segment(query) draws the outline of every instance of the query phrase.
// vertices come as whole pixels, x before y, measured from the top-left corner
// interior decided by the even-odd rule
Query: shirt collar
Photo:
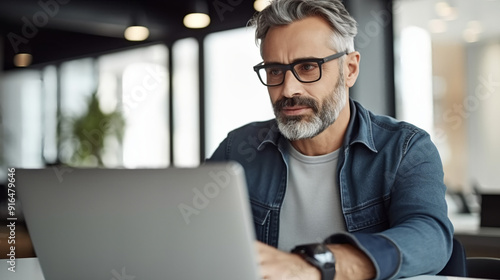
[[[272,144],[276,146],[280,143],[280,138],[282,142],[283,141],[286,140],[280,132],[276,121],[275,119],[271,121],[271,125],[269,130],[266,135],[257,148],[259,151],[265,148],[263,147],[268,143]]]
[[[378,152],[375,145],[374,140],[370,112],[358,103],[350,98],[349,102],[350,102],[351,117],[347,128],[345,137],[344,141],[344,145],[352,145],[356,143],[360,143],[365,145],[369,149],[374,152]]]

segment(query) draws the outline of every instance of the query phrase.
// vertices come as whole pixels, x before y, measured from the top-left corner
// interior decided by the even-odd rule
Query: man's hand
[[[336,272],[335,279],[338,280],[351,280],[371,279],[375,278],[376,272],[375,268],[373,264],[369,258],[360,250],[355,247],[348,244],[331,244],[326,246],[333,252],[336,260]]]
[[[298,255],[284,252],[260,242],[257,241],[258,260],[260,266],[262,279],[279,280],[320,280],[321,276],[320,271],[308,263]],[[332,244],[327,246],[334,254],[336,261],[336,271],[335,280],[354,279],[358,280],[363,279],[374,279],[376,272],[374,266],[368,257],[360,250],[348,244]]]
[[[308,263],[297,254],[288,253],[280,251],[277,249],[257,241],[258,260],[260,267],[262,279],[277,280],[320,280],[321,276],[320,271]]]

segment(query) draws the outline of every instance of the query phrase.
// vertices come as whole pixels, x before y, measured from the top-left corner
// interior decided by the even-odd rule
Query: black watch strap
[[[335,276],[335,259],[332,252],[328,249],[326,245],[321,243],[312,244],[300,245],[294,248],[291,252],[299,255],[305,260],[319,270],[321,274],[321,280],[333,280]]]

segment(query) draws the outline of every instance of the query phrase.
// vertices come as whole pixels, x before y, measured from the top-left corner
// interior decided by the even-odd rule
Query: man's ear
[[[360,53],[356,51],[355,51],[348,54],[347,55],[345,62],[345,69],[344,73],[346,73],[345,80],[346,86],[350,88],[354,85],[356,81],[359,74],[360,57]]]

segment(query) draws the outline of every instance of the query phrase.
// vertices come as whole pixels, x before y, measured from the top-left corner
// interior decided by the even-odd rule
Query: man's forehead
[[[306,18],[287,25],[274,26],[270,28],[266,36],[262,42],[262,53],[264,60],[276,60],[278,56],[286,55],[289,59],[291,55],[295,59],[310,57],[318,57],[326,51],[331,51],[331,42],[332,30],[329,24],[323,18],[315,16]]]

